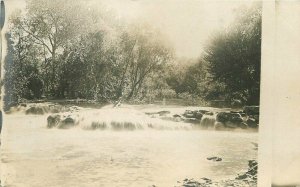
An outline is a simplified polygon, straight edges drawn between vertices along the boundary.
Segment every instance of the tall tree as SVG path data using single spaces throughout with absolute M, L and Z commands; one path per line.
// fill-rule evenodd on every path
M 125 65 L 124 74 L 128 73 L 127 74 L 127 93 L 126 97 L 129 101 L 133 97 L 137 95 L 142 87 L 146 78 L 153 72 L 158 70 L 171 61 L 173 57 L 172 48 L 169 47 L 162 34 L 146 25 L 142 24 L 133 26 L 129 31 L 132 35 L 128 35 L 126 39 L 127 39 L 124 51 L 126 56 L 125 61 Z M 123 82 L 123 76 L 122 79 Z
M 232 100 L 236 99 L 248 104 L 259 104 L 260 78 L 261 50 L 261 4 L 256 4 L 249 9 L 239 12 L 236 24 L 226 32 L 216 34 L 206 49 L 205 59 L 209 64 L 209 70 L 213 77 L 213 80 L 224 84 L 226 96 L 228 100 Z
M 5 100 L 6 104 L 17 102 L 24 98 L 29 99 L 40 98 L 42 94 L 43 83 L 39 73 L 40 52 L 41 48 L 34 43 L 30 37 L 26 37 L 24 31 L 19 23 L 21 14 L 21 12 L 15 12 L 12 16 L 10 20 L 14 27 L 9 34 L 5 35 L 7 36 L 9 55 L 7 55 L 7 59 L 4 67 L 6 72 L 4 77 L 5 95 Z
M 52 95 L 55 93 L 58 85 L 58 77 L 56 72 L 58 65 L 57 56 L 63 51 L 66 44 L 68 44 L 68 41 L 76 37 L 78 37 L 81 32 L 85 30 L 88 20 L 85 15 L 86 15 L 84 9 L 81 8 L 81 4 L 69 0 L 65 1 L 55 0 L 27 0 L 26 15 L 17 20 L 19 21 L 14 23 L 18 24 L 18 28 L 24 32 L 24 36 L 32 38 L 33 42 L 43 48 L 44 52 L 45 62 L 45 67 L 44 69 L 48 72 L 45 74 L 49 75 L 45 81 L 47 91 L 51 91 Z

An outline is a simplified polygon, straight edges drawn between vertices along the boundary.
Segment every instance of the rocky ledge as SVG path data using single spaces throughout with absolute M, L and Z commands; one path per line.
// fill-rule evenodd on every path
M 164 120 L 168 120 L 178 122 L 184 122 L 191 123 L 202 128 L 212 128 L 216 130 L 233 129 L 238 128 L 242 129 L 253 128 L 258 128 L 259 124 L 259 106 L 247 106 L 242 109 L 238 111 L 229 109 L 227 110 L 219 111 L 197 110 L 185 110 L 185 112 L 181 114 L 175 113 L 175 114 L 168 111 L 160 111 L 156 112 L 146 113 L 145 114 L 149 115 L 154 118 L 159 118 Z
M 248 171 L 240 174 L 234 179 L 223 180 L 221 181 L 214 181 L 210 179 L 204 177 L 197 181 L 193 179 L 184 179 L 181 183 L 179 180 L 175 186 L 176 187 L 222 187 L 226 186 L 235 187 L 256 187 L 257 185 L 257 173 L 258 165 L 256 160 L 249 160 L 248 163 Z

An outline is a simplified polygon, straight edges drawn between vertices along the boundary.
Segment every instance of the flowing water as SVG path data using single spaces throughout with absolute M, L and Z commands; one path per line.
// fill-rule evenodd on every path
M 258 133 L 232 132 L 223 132 L 199 130 L 145 130 L 128 131 L 96 130 L 92 131 L 76 128 L 67 130 L 46 128 L 46 116 L 7 115 L 5 119 L 5 124 L 2 136 L 2 173 L 2 182 L 6 186 L 24 186 L 28 187 L 55 186 L 76 186 L 80 187 L 89 186 L 149 186 L 153 185 L 160 186 L 171 186 L 178 185 L 177 181 L 181 181 L 186 178 L 199 179 L 203 177 L 218 180 L 233 178 L 239 173 L 247 170 L 248 160 L 257 158 L 257 152 L 254 148 L 253 143 L 257 143 Z M 222 162 L 214 162 L 206 159 L 212 156 L 222 157 Z

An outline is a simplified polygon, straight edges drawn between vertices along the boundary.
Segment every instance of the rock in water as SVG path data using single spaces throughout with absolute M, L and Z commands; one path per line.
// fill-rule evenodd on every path
M 238 113 L 231 113 L 230 118 L 230 120 L 232 123 L 239 124 L 243 122 L 242 116 Z
M 217 114 L 216 117 L 216 121 L 220 122 L 225 123 L 229 121 L 230 117 L 229 118 L 230 113 L 226 112 L 221 112 Z
M 245 173 L 241 174 L 236 177 L 236 179 L 241 180 L 247 179 L 255 181 L 257 180 L 257 176 L 258 164 L 256 160 L 249 160 L 248 163 L 248 171 Z
M 44 113 L 44 112 L 43 108 L 37 106 L 33 106 L 31 107 L 28 109 L 27 109 L 25 113 L 28 114 L 43 115 Z
M 197 111 L 194 112 L 194 117 L 199 120 L 201 120 L 203 116 L 203 114 L 201 112 Z
M 240 123 L 239 127 L 243 129 L 247 129 L 248 127 L 247 123 L 243 122 L 241 123 Z
M 218 157 L 208 157 L 207 160 L 218 161 L 216 162 L 222 161 L 222 158 Z
M 249 127 L 253 128 L 257 128 L 258 126 L 258 125 L 257 121 L 253 118 L 249 118 L 246 122 Z
M 189 118 L 194 118 L 198 120 L 201 120 L 203 115 L 200 111 L 196 110 L 192 111 L 190 110 L 186 110 L 183 115 L 184 117 Z
M 160 116 L 164 116 L 171 113 L 170 111 L 160 111 L 156 113 L 160 114 L 158 115 Z
M 230 128 L 243 127 L 243 128 L 248 126 L 244 126 L 246 125 L 241 123 L 243 123 L 243 119 L 242 116 L 238 113 L 225 112 L 221 112 L 219 113 L 218 113 L 216 117 L 216 121 L 219 122 L 223 123 L 225 126 L 226 127 Z
M 76 126 L 78 123 L 78 117 L 75 115 L 66 115 L 68 116 L 64 116 L 62 120 L 60 122 L 58 126 L 58 128 L 62 129 L 66 129 Z
M 215 114 L 212 112 L 206 112 L 205 115 L 210 115 L 211 116 Z
M 60 119 L 61 119 L 60 115 L 50 115 L 49 117 L 48 115 L 47 122 L 47 127 L 50 128 L 58 126 L 59 122 L 60 124 Z

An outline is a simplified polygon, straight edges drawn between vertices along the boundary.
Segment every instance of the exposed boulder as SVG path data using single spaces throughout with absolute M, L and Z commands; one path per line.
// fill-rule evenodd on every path
M 48 116 L 47 121 L 47 127 L 50 128 L 57 127 L 59 124 L 61 120 L 61 116 L 56 114 L 57 115 L 52 115 Z
M 248 118 L 246 122 L 249 127 L 252 128 L 257 128 L 258 126 L 258 122 L 253 118 Z
M 181 116 L 177 115 L 172 115 L 174 116 L 163 116 L 159 118 L 162 119 L 164 120 L 178 122 L 184 120 Z
M 225 126 L 226 127 L 230 128 L 243 127 L 246 125 L 242 124 L 243 123 L 243 119 L 242 116 L 238 113 L 225 112 L 221 112 L 219 113 L 218 113 L 216 117 L 216 121 L 223 123 Z
M 58 114 L 52 114 L 48 116 L 47 121 L 47 127 L 50 128 L 56 127 L 62 129 L 67 129 L 75 126 L 78 125 L 79 121 L 78 119 L 79 119 L 78 115 L 72 114 L 62 114 L 64 115 Z
M 248 127 L 247 123 L 243 122 L 239 124 L 239 127 L 243 129 L 247 129 Z
M 58 126 L 58 128 L 63 129 L 67 129 L 75 126 L 78 125 L 78 117 L 79 116 L 70 114 L 68 115 L 63 116 L 61 121 L 60 122 Z
M 159 111 L 157 112 L 147 112 L 144 114 L 153 116 L 155 115 L 164 116 L 167 116 L 165 115 L 172 113 L 169 111 Z
M 228 186 L 233 187 L 256 187 L 257 185 L 257 162 L 254 160 L 250 160 L 248 164 L 248 171 L 240 174 L 234 179 L 219 180 L 215 181 L 204 177 L 199 180 L 189 179 L 185 179 L 181 182 L 177 181 L 178 185 L 174 185 L 177 187 L 213 187 L 211 186 L 218 187 Z
M 194 114 L 193 111 L 189 110 L 186 110 L 183 115 L 184 117 L 189 118 L 194 118 Z
M 203 116 L 203 114 L 202 113 L 198 111 L 194 111 L 194 116 L 196 119 L 201 120 Z
M 164 116 L 171 113 L 170 111 L 160 111 L 156 113 L 160 114 L 158 115 L 160 116 Z
M 255 118 L 255 120 L 259 125 L 259 115 L 254 115 L 249 117 L 252 117 L 254 120 Z
M 183 115 L 184 117 L 189 118 L 194 118 L 200 120 L 202 119 L 203 113 L 197 110 L 192 111 L 190 110 L 186 110 Z
M 224 123 L 228 122 L 230 119 L 230 113 L 226 112 L 221 112 L 217 114 L 216 117 L 216 121 Z
M 184 122 L 189 123 L 198 124 L 202 121 L 201 120 L 194 118 L 186 118 L 185 117 Z
M 76 112 L 80 110 L 80 107 L 74 106 L 69 106 L 61 105 L 56 103 L 46 102 L 41 102 L 39 103 L 35 102 L 37 103 L 22 103 L 16 106 L 10 108 L 7 112 L 8 114 L 17 112 L 21 112 L 26 114 L 29 115 L 42 115 L 47 113 L 51 113 L 70 112 Z
M 200 113 L 205 114 L 209 112 L 208 110 L 198 110 Z
M 181 115 L 175 114 L 172 116 L 175 122 L 178 122 L 183 120 L 183 117 Z
M 183 181 L 183 185 L 181 186 L 186 187 L 198 187 L 202 184 L 200 182 L 196 181 L 193 179 L 186 179 Z
M 27 114 L 42 115 L 45 113 L 42 107 L 38 106 L 32 106 L 26 110 L 25 113 Z
M 208 112 L 206 112 L 205 115 L 210 115 L 210 116 L 214 115 L 214 113 L 210 111 Z
M 207 160 L 216 161 L 217 162 L 222 161 L 222 158 L 214 156 L 212 157 L 208 157 Z
M 243 122 L 242 116 L 238 113 L 232 113 L 230 116 L 230 121 L 233 123 L 239 124 Z
M 259 124 L 259 115 L 250 115 L 246 120 L 247 125 L 251 128 L 258 128 Z
M 249 160 L 248 163 L 248 171 L 244 173 L 237 176 L 236 179 L 241 180 L 249 179 L 250 180 L 255 180 L 255 181 L 257 180 L 257 176 L 258 164 L 256 160 Z

